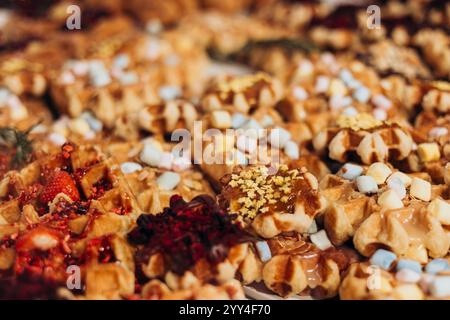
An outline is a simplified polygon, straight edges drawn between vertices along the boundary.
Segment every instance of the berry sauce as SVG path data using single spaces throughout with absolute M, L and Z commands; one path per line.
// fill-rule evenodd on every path
M 170 200 L 170 208 L 165 208 L 162 213 L 157 215 L 149 214 L 142 214 L 137 221 L 137 226 L 129 233 L 128 238 L 131 243 L 142 246 L 136 253 L 137 262 L 147 263 L 150 256 L 158 252 L 163 254 L 166 267 L 177 274 L 182 274 L 187 270 L 194 266 L 197 261 L 204 259 L 215 264 L 221 262 L 227 257 L 229 249 L 233 246 L 244 242 L 254 240 L 252 236 L 247 233 L 237 224 L 233 222 L 234 216 L 228 214 L 221 210 L 213 198 L 207 195 L 201 195 L 188 202 L 184 201 L 181 196 L 175 195 Z

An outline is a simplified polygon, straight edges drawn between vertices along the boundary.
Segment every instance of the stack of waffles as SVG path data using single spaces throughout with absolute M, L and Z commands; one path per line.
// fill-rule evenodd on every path
M 380 25 L 369 25 L 365 6 L 340 7 L 317 1 L 299 2 L 263 0 L 235 0 L 101 1 L 79 0 L 74 2 L 52 1 L 52 5 L 24 4 L 0 9 L 0 299 L 244 299 L 249 298 L 450 299 L 450 37 L 450 5 L 441 1 L 378 2 L 384 17 Z M 81 26 L 74 29 L 68 12 L 76 8 L 82 13 Z

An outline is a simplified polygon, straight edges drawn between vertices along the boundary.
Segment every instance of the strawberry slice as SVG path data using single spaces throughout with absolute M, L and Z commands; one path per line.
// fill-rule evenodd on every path
M 74 201 L 80 200 L 80 196 L 76 186 L 75 182 L 71 176 L 65 171 L 58 171 L 53 174 L 44 188 L 40 196 L 40 201 L 44 204 L 51 202 L 55 197 L 58 193 L 63 193 L 70 197 Z

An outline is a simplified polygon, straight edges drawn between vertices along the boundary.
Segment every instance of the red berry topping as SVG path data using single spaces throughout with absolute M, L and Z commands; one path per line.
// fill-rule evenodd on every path
M 227 257 L 229 249 L 234 245 L 244 242 L 254 240 L 254 238 L 241 229 L 238 224 L 233 223 L 234 216 L 228 214 L 221 210 L 213 198 L 207 195 L 201 195 L 186 203 L 180 196 L 173 196 L 170 200 L 170 208 L 165 208 L 162 213 L 157 215 L 149 214 L 142 214 L 137 221 L 138 226 L 129 233 L 129 241 L 135 244 L 142 244 L 144 248 L 137 251 L 136 261 L 144 261 L 157 252 L 162 253 L 169 269 L 179 274 L 191 268 L 199 259 L 205 259 L 211 263 L 219 263 Z
M 80 196 L 75 183 L 70 174 L 65 171 L 56 171 L 52 176 L 44 188 L 42 192 L 40 197 L 40 201 L 45 204 L 52 201 L 58 193 L 63 193 L 70 197 L 74 201 L 78 201 L 80 198 Z

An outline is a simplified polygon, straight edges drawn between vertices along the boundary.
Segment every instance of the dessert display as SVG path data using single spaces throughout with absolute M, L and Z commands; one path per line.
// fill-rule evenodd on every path
M 353 4 L 336 1 L 210 0 L 124 1 L 55 1 L 0 4 L 0 299 L 135 300 L 322 299 L 369 300 L 450 299 L 450 5 L 444 1 L 375 1 L 381 12 L 379 24 L 369 16 L 364 1 Z M 81 17 L 79 29 L 68 23 L 79 11 Z

